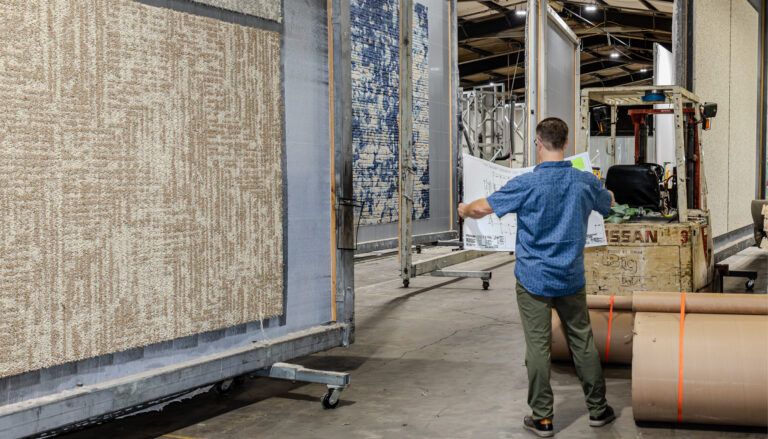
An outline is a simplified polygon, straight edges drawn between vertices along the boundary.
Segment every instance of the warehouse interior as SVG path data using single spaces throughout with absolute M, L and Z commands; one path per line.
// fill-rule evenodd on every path
M 0 306 L 0 437 L 5 438 L 379 438 L 765 438 L 768 427 L 768 0 L 10 0 L 0 3 Z M 599 426 L 585 405 L 584 375 L 569 320 L 557 310 L 546 310 L 548 374 L 554 396 L 554 417 L 523 422 L 532 412 L 530 317 L 520 301 L 529 292 L 516 271 L 530 256 L 524 215 L 466 216 L 465 207 L 539 171 L 544 160 L 540 122 L 556 116 L 569 126 L 560 160 L 613 198 L 608 214 L 587 207 L 581 225 L 568 222 L 566 210 L 550 214 L 575 231 L 579 274 L 555 273 L 577 284 L 592 339 L 585 349 L 600 363 L 607 401 L 616 413 Z

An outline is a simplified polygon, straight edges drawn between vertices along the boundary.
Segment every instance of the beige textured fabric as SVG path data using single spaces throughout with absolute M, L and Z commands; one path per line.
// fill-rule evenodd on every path
M 283 295 L 282 150 L 282 102 L 280 80 L 280 35 L 124 0 L 0 0 L 0 347 L 0 377 L 282 314 Z
M 282 22 L 281 4 L 281 0 L 192 0 L 198 3 L 208 4 L 219 8 L 268 19 L 279 22 Z

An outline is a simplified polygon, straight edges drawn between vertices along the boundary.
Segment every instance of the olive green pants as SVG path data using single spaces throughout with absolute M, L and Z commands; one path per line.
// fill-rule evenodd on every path
M 581 382 L 590 416 L 600 416 L 607 407 L 605 395 L 605 383 L 598 353 L 595 347 L 584 290 L 572 295 L 552 298 L 534 295 L 527 291 L 518 281 L 516 291 L 518 305 L 526 340 L 526 357 L 525 362 L 528 374 L 529 385 L 528 390 L 528 401 L 534 419 L 552 418 L 554 400 L 550 382 L 551 316 L 554 307 L 566 331 L 568 345 L 571 351 L 577 374 Z

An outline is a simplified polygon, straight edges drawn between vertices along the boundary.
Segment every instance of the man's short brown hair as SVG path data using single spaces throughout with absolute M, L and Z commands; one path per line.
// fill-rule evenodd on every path
M 561 119 L 554 117 L 543 119 L 537 126 L 536 131 L 537 135 L 544 143 L 544 147 L 547 149 L 563 150 L 567 141 L 569 132 L 567 124 Z

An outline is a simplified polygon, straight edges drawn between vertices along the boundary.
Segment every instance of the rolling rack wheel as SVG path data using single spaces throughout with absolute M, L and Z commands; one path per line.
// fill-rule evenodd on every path
M 213 389 L 218 395 L 225 396 L 229 395 L 232 390 L 240 384 L 242 380 L 235 378 L 230 378 L 232 379 L 227 379 L 219 382 L 214 385 Z
M 340 394 L 343 389 L 339 387 L 333 387 L 329 386 L 328 389 L 321 399 L 321 404 L 324 409 L 335 409 L 338 407 L 340 400 Z
M 484 290 L 488 290 L 490 286 L 490 282 L 485 280 L 484 280 L 482 284 L 483 291 Z
M 746 281 L 745 286 L 747 291 L 752 292 L 754 289 L 755 284 L 755 280 L 754 279 L 750 279 Z
M 408 288 L 409 286 L 409 279 L 404 279 L 403 282 L 403 286 L 404 288 Z

